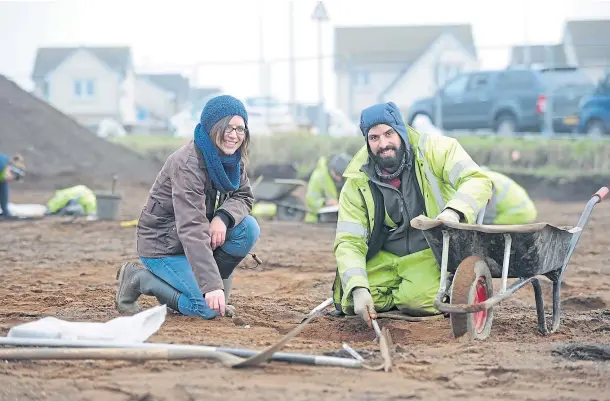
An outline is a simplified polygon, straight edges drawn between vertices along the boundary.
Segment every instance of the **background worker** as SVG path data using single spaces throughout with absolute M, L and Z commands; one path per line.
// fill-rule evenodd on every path
M 489 167 L 481 166 L 485 173 L 491 180 L 493 184 L 492 196 L 485 212 L 483 224 L 495 224 L 499 225 L 508 224 L 526 224 L 534 222 L 537 216 L 537 210 L 535 204 L 529 196 L 526 190 L 512 179 L 501 173 L 489 170 Z
M 67 188 L 57 190 L 52 198 L 47 203 L 47 215 L 59 215 L 82 216 L 95 216 L 97 213 L 97 208 L 96 195 L 91 189 L 84 185 L 77 185 Z
M 314 223 L 318 222 L 318 211 L 325 206 L 333 206 L 339 204 L 339 194 L 344 183 L 342 176 L 351 159 L 350 155 L 343 153 L 333 155 L 328 160 L 324 157 L 320 157 L 316 167 L 312 173 L 308 182 L 307 191 L 305 199 L 308 210 L 305 221 L 309 223 Z
M 13 217 L 8 207 L 9 199 L 9 183 L 13 181 L 18 181 L 25 176 L 25 169 L 24 160 L 21 155 L 16 155 L 11 159 L 8 155 L 0 153 L 0 217 L 7 219 Z

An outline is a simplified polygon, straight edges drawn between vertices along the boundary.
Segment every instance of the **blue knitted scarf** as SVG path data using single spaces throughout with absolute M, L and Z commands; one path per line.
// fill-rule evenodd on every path
M 241 172 L 240 159 L 241 161 L 241 151 L 237 151 L 232 155 L 228 156 L 220 153 L 215 146 L 209 134 L 204 131 L 200 123 L 198 123 L 194 133 L 194 142 L 203 154 L 208 172 L 210 178 L 213 184 L 214 188 L 224 193 L 237 190 L 240 184 Z

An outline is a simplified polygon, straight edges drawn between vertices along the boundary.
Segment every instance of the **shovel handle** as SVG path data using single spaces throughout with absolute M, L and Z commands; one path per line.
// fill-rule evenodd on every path
M 599 197 L 599 201 L 597 202 L 601 202 L 606 196 L 609 192 L 609 191 L 608 187 L 603 187 L 599 189 L 594 195 Z

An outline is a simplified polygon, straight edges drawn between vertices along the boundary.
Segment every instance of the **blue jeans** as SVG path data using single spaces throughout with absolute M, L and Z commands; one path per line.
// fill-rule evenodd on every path
M 175 255 L 159 258 L 140 258 L 145 267 L 155 275 L 169 284 L 181 293 L 178 302 L 179 312 L 187 316 L 197 316 L 209 319 L 215 317 L 216 313 L 208 307 L 189 263 L 185 255 Z M 241 223 L 227 230 L 225 243 L 220 247 L 232 256 L 245 257 L 254 246 L 259 237 L 260 229 L 256 219 L 251 216 L 246 216 Z

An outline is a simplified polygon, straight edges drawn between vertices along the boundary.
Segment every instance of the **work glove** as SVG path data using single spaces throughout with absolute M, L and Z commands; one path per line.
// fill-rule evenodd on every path
M 449 209 L 445 209 L 435 218 L 438 220 L 442 220 L 440 221 L 459 223 L 460 218 L 458 214 L 458 213 L 453 210 Z
M 353 290 L 352 292 L 354 304 L 354 310 L 355 314 L 360 315 L 362 319 L 366 322 L 369 328 L 372 327 L 371 318 L 376 318 L 376 314 L 372 297 L 369 291 L 365 288 L 360 287 Z

